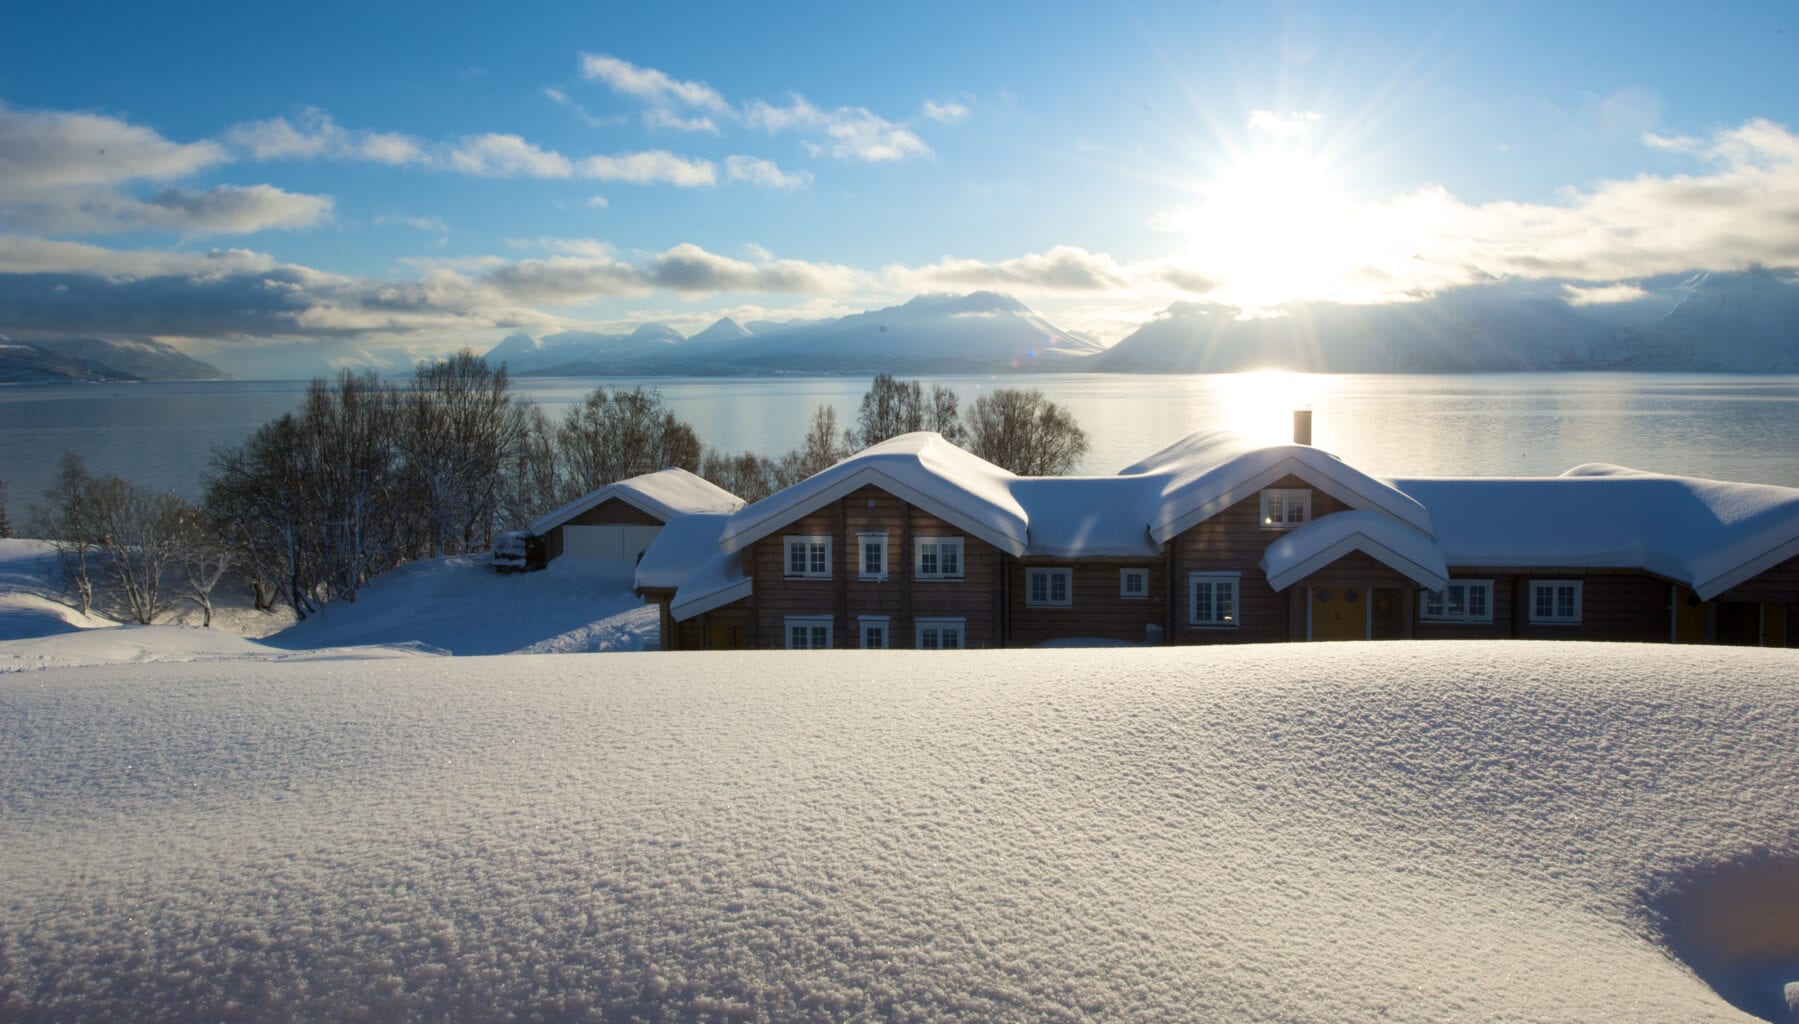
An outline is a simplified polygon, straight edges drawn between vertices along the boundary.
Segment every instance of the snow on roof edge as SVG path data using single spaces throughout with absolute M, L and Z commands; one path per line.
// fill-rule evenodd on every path
M 607 500 L 617 499 L 666 522 L 679 515 L 700 512 L 728 512 L 744 506 L 742 499 L 700 476 L 679 467 L 666 468 L 611 483 L 588 493 L 534 520 L 530 526 L 531 532 L 541 534 L 560 525 Z
M 1441 548 L 1429 537 L 1404 524 L 1361 509 L 1330 514 L 1287 532 L 1268 546 L 1258 564 L 1276 593 L 1353 551 L 1362 551 L 1429 590 L 1440 590 L 1448 584 L 1448 567 Z

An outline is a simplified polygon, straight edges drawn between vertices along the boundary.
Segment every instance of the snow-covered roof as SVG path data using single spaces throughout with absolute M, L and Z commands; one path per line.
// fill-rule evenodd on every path
M 1323 450 L 1300 444 L 1261 445 L 1234 433 L 1220 431 L 1192 433 L 1120 472 L 1120 476 L 1154 481 L 1155 500 L 1148 526 L 1151 539 L 1159 544 L 1287 476 L 1292 475 L 1354 507 L 1381 511 L 1426 535 L 1432 535 L 1432 517 L 1423 505 L 1387 482 L 1365 474 Z
M 1365 553 L 1431 591 L 1442 590 L 1449 582 L 1443 551 L 1431 538 L 1395 520 L 1367 511 L 1353 510 L 1330 514 L 1286 533 L 1267 547 L 1260 565 L 1273 589 L 1280 591 L 1356 550 Z
M 561 525 L 608 500 L 617 499 L 666 522 L 680 515 L 692 513 L 727 513 L 743 506 L 743 500 L 699 476 L 683 469 L 672 467 L 609 484 L 589 493 L 535 520 L 530 529 L 539 534 Z
M 749 596 L 752 582 L 741 573 L 741 559 L 736 553 L 721 551 L 718 538 L 731 516 L 718 513 L 696 513 L 670 519 L 647 549 L 638 564 L 634 581 L 636 589 L 676 589 L 669 608 L 677 622 Z
M 1027 515 L 1011 491 L 1017 476 L 962 449 L 933 432 L 916 432 L 900 435 L 866 449 L 794 485 L 741 509 L 731 517 L 718 541 L 726 551 L 736 551 L 865 486 L 874 485 L 1015 556 L 1027 552 Z
M 1429 507 L 1438 526 L 1436 538 L 1450 565 L 1489 567 L 1635 568 L 1690 585 L 1701 599 L 1708 599 L 1790 558 L 1799 557 L 1799 489 L 1661 475 L 1597 464 L 1580 466 L 1557 478 L 1405 478 L 1393 483 Z
M 1027 555 L 1049 557 L 1152 557 L 1160 553 L 1160 544 L 1150 537 L 1148 525 L 1156 491 L 1153 482 L 1113 476 L 1018 478 L 1012 484 L 1013 494 L 1027 513 L 1029 528 Z

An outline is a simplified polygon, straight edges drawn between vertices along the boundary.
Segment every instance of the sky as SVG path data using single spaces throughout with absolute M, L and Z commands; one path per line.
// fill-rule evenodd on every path
M 617 330 L 657 320 L 690 334 L 725 315 L 743 322 L 842 315 L 932 292 L 1006 291 L 1063 326 L 1112 342 L 1175 303 L 1215 303 L 1266 316 L 1298 301 L 1401 302 L 1503 279 L 1551 281 L 1570 303 L 1630 302 L 1652 278 L 1698 270 L 1799 269 L 1799 5 L 1783 2 L 1691 7 L 1635 4 L 1370 5 L 1320 4 L 511 4 L 503 11 L 444 4 L 70 4 L 0 7 L 0 334 L 159 338 L 230 369 L 299 346 L 334 364 L 489 347 L 511 331 Z

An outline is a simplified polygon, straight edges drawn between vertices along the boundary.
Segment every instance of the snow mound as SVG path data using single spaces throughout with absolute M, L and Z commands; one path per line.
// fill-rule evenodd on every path
M 53 581 L 59 574 L 52 545 L 42 541 L 9 538 L 0 540 L 0 642 L 51 636 L 75 631 L 117 625 L 112 620 L 99 615 L 85 616 L 61 600 Z
M 0 678 L 0 1019 L 791 1020 L 1743 1021 L 1738 969 L 1787 950 L 1799 843 L 1799 665 L 1786 650 L 1495 642 L 976 652 L 696 652 L 648 657 L 480 658 L 372 663 L 131 665 Z
M 269 645 L 291 650 L 362 645 L 421 645 L 452 655 L 638 650 L 659 645 L 658 613 L 633 594 L 629 569 L 619 570 L 600 563 L 556 558 L 544 571 L 503 575 L 494 572 L 487 554 L 450 557 L 411 563 L 379 576 L 359 592 L 356 602 L 334 601 L 300 623 L 264 639 Z
M 1783 1024 L 1799 1019 L 1793 995 L 1799 987 L 1799 857 L 1757 849 L 1737 857 L 1703 863 L 1687 869 L 1657 885 L 1648 903 L 1667 946 L 1732 1005 L 1759 1018 Z

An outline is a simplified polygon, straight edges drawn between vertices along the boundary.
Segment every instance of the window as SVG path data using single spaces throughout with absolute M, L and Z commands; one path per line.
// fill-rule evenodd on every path
M 785 536 L 785 577 L 831 578 L 831 538 L 824 536 Z
M 1452 580 L 1442 592 L 1421 592 L 1420 618 L 1425 620 L 1444 621 L 1492 622 L 1492 582 L 1485 580 Z
M 916 619 L 916 647 L 921 650 L 940 650 L 963 649 L 965 619 Z
M 1189 576 L 1190 603 L 1189 608 L 1189 624 L 1211 627 L 1238 627 L 1237 602 L 1239 573 L 1194 573 Z
M 1148 595 L 1148 570 L 1144 568 L 1126 568 L 1120 570 L 1120 596 L 1129 599 L 1146 599 Z
M 1581 582 L 1569 580 L 1533 580 L 1530 584 L 1530 621 L 1534 623 L 1579 623 L 1581 619 Z
M 1261 492 L 1261 524 L 1264 529 L 1284 530 L 1304 524 L 1310 520 L 1311 502 L 1311 489 L 1269 489 Z
M 787 639 L 786 647 L 790 650 L 807 650 L 828 649 L 833 646 L 833 621 L 830 617 L 812 616 L 810 617 L 788 617 L 784 619 Z
M 1071 568 L 1028 568 L 1026 572 L 1026 605 L 1033 606 L 1072 607 L 1071 579 Z
M 859 618 L 860 643 L 861 649 L 888 649 L 889 617 L 863 616 Z
M 859 561 L 859 576 L 864 579 L 885 579 L 887 575 L 887 533 L 858 533 L 860 554 Z
M 916 552 L 915 577 L 921 579 L 960 579 L 963 575 L 963 537 L 919 537 L 915 544 Z

